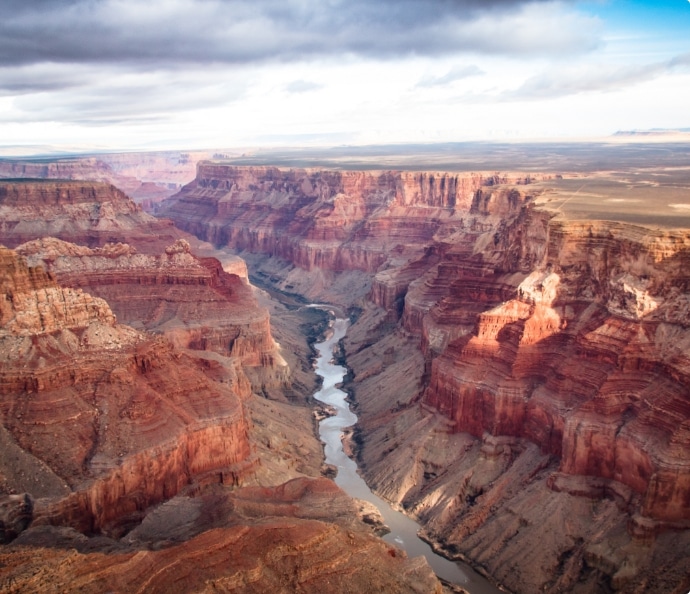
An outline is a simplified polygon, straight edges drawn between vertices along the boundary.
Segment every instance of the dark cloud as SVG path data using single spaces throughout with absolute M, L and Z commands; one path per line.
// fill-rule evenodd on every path
M 135 74 L 116 75 L 98 80 L 88 72 L 81 72 L 83 78 L 90 78 L 91 82 L 80 86 L 70 86 L 67 90 L 48 88 L 58 86 L 65 69 L 56 71 L 54 78 L 46 81 L 46 88 L 34 90 L 47 92 L 17 93 L 13 103 L 15 108 L 5 116 L 0 110 L 0 122 L 34 122 L 65 121 L 92 126 L 98 126 L 130 122 L 146 123 L 167 120 L 174 114 L 195 109 L 202 105 L 205 109 L 228 105 L 244 98 L 248 83 L 240 77 L 224 80 L 221 72 L 214 70 L 187 74 L 181 78 L 172 73 L 158 72 Z M 213 81 L 207 81 L 209 73 L 213 75 Z
M 409 55 L 439 56 L 462 51 L 523 54 L 576 52 L 591 47 L 598 42 L 590 27 L 583 27 L 575 36 L 572 32 L 562 37 L 536 33 L 527 44 L 521 36 L 491 35 L 491 20 L 502 21 L 526 8 L 551 5 L 547 0 L 308 0 L 150 0 L 144 3 L 137 0 L 5 0 L 0 29 L 0 64 L 6 66 L 46 62 L 69 63 L 132 63 L 171 67 L 180 63 L 200 64 L 211 63 L 240 64 L 267 61 L 284 61 L 345 54 L 381 58 Z

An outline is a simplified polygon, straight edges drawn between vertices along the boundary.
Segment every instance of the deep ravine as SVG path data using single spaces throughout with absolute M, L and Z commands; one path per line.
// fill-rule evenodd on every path
M 372 492 L 358 473 L 355 461 L 347 456 L 342 447 L 342 433 L 344 429 L 357 423 L 357 416 L 351 411 L 346 399 L 347 394 L 336 386 L 341 383 L 346 372 L 345 367 L 333 363 L 333 352 L 335 347 L 347 332 L 348 320 L 336 318 L 329 329 L 325 340 L 314 345 L 318 353 L 315 371 L 324 380 L 321 389 L 314 394 L 315 399 L 331 407 L 337 411 L 335 415 L 323 419 L 319 426 L 320 436 L 325 445 L 325 462 L 337 467 L 336 483 L 351 497 L 370 502 L 378 508 L 391 532 L 385 536 L 384 540 L 404 549 L 410 557 L 423 555 L 438 576 L 444 581 L 461 586 L 471 594 L 500 594 L 500 590 L 474 571 L 467 565 L 451 561 L 435 553 L 430 545 L 417 536 L 419 526 L 414 520 L 395 510 L 387 503 Z

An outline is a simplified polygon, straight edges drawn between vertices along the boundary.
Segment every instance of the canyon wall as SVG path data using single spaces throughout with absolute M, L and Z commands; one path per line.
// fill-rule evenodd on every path
M 604 221 L 574 221 L 535 205 L 540 189 L 529 184 L 544 177 L 532 175 L 314 171 L 232 166 L 212 162 L 199 164 L 197 180 L 163 204 L 162 211 L 181 227 L 213 243 L 253 253 L 255 269 L 279 287 L 359 308 L 360 315 L 345 341 L 359 417 L 359 455 L 365 476 L 376 490 L 423 520 L 428 536 L 454 554 L 466 556 L 514 591 L 687 591 L 688 561 L 675 548 L 680 543 L 690 544 L 690 490 L 688 361 L 688 234 Z M 364 280 L 365 290 L 351 281 Z
M 259 306 L 249 284 L 237 275 L 227 273 L 216 258 L 198 258 L 191 251 L 189 243 L 183 239 L 178 240 L 159 255 L 139 254 L 135 248 L 127 244 L 107 244 L 101 248 L 87 248 L 53 238 L 45 238 L 17 246 L 17 252 L 25 257 L 30 265 L 41 265 L 64 286 L 81 288 L 107 301 L 121 322 L 165 335 L 175 346 L 202 351 L 212 351 L 236 360 L 252 378 L 256 389 L 288 382 L 289 370 L 271 334 L 269 312 Z
M 106 299 L 120 320 L 127 324 L 164 334 L 178 346 L 204 351 L 208 350 L 238 358 L 247 368 L 257 388 L 278 386 L 286 381 L 289 372 L 270 333 L 269 312 L 258 306 L 251 289 L 242 278 L 226 272 L 216 258 L 197 258 L 192 254 L 184 233 L 173 227 L 170 221 L 161 221 L 145 213 L 121 191 L 108 184 L 73 181 L 0 181 L 0 241 L 13 248 L 27 242 L 20 253 L 31 257 L 32 265 L 42 265 L 51 271 L 62 285 L 80 288 Z M 235 270 L 233 261 L 226 268 Z
M 322 452 L 304 393 L 293 406 L 283 394 L 292 378 L 270 331 L 269 315 L 244 277 L 227 271 L 247 272 L 234 258 L 195 257 L 184 233 L 145 214 L 119 191 L 102 183 L 0 182 L 0 242 L 18 246 L 18 252 L 0 246 L 0 544 L 0 588 L 9 591 L 64 589 L 147 591 L 154 589 L 261 591 L 289 588 L 307 592 L 336 592 L 373 585 L 379 592 L 441 592 L 441 586 L 424 559 L 411 559 L 376 537 L 359 507 L 329 480 L 305 479 L 322 473 Z
M 121 191 L 109 184 L 100 182 L 60 181 L 0 181 L 0 237 L 4 245 L 12 247 L 39 237 L 60 237 L 78 243 L 94 247 L 119 241 L 125 236 L 141 250 L 156 253 L 183 235 L 168 221 L 157 220 L 146 213 Z
M 393 258 L 398 261 L 416 259 L 438 231 L 451 223 L 462 224 L 455 214 L 469 211 L 478 188 L 487 188 L 502 183 L 529 183 L 532 177 L 513 174 L 466 174 L 287 170 L 269 167 L 240 167 L 202 161 L 198 167 L 197 178 L 179 193 L 162 204 L 159 214 L 174 220 L 178 226 L 218 246 L 228 245 L 238 250 L 275 256 L 304 269 L 339 272 L 357 270 L 373 273 Z M 487 189 L 487 201 L 494 194 Z
M 42 268 L 30 267 L 10 249 L 0 249 L 2 299 L 0 337 L 3 363 L 0 375 L 0 401 L 4 429 L 17 447 L 32 459 L 31 465 L 17 467 L 3 457 L 3 489 L 7 492 L 26 491 L 40 499 L 33 512 L 36 518 L 93 532 L 122 524 L 130 516 L 177 493 L 183 486 L 208 474 L 215 481 L 226 473 L 231 482 L 239 480 L 252 461 L 242 401 L 251 391 L 245 376 L 218 365 L 211 371 L 208 364 L 183 354 L 162 338 L 152 338 L 117 322 L 107 303 L 78 289 L 62 288 Z

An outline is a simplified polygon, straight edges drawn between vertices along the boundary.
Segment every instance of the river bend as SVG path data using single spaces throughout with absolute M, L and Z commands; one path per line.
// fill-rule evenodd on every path
M 347 394 L 335 386 L 342 382 L 346 371 L 345 367 L 333 363 L 333 352 L 336 345 L 346 335 L 348 320 L 337 318 L 332 324 L 325 341 L 315 344 L 318 355 L 316 363 L 316 373 L 323 378 L 322 388 L 313 395 L 319 401 L 330 406 L 337 411 L 335 415 L 322 420 L 319 426 L 320 437 L 325 445 L 325 462 L 337 467 L 336 483 L 351 497 L 367 501 L 375 505 L 379 510 L 391 532 L 385 536 L 384 540 L 405 550 L 410 557 L 423 555 L 437 575 L 445 581 L 459 585 L 472 594 L 501 594 L 500 590 L 491 584 L 483 577 L 464 564 L 453 562 L 435 553 L 429 544 L 420 539 L 417 535 L 420 526 L 413 520 L 390 507 L 390 505 L 372 492 L 358 473 L 356 463 L 345 454 L 342 445 L 342 435 L 345 428 L 353 426 L 358 419 L 350 409 L 346 399 Z

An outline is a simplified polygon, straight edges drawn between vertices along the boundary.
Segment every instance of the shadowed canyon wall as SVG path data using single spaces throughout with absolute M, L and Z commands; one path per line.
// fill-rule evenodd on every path
M 163 204 L 162 212 L 182 228 L 218 245 L 253 254 L 256 268 L 279 287 L 361 308 L 361 314 L 345 341 L 359 416 L 359 456 L 367 479 L 376 490 L 423 520 L 429 536 L 455 554 L 464 554 L 514 591 L 687 591 L 688 561 L 678 550 L 690 544 L 690 431 L 688 233 L 601 221 L 572 221 L 534 205 L 540 190 L 529 187 L 538 175 L 315 171 L 233 166 L 212 162 L 199 164 L 197 179 Z

